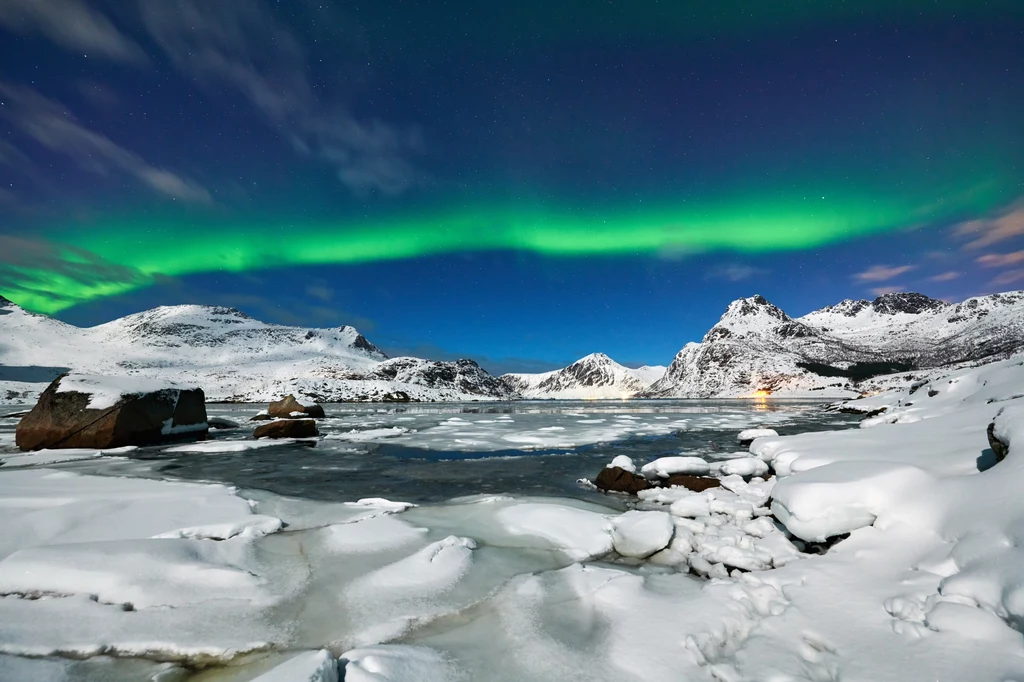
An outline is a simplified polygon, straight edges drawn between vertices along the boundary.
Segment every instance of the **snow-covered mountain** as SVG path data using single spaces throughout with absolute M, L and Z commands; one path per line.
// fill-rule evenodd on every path
M 266 402 L 294 392 L 320 401 L 387 400 L 400 391 L 414 400 L 508 399 L 515 396 L 507 386 L 471 361 L 437 362 L 414 358 L 389 358 L 355 329 L 347 326 L 330 329 L 293 327 L 264 323 L 232 308 L 193 305 L 160 307 L 90 328 L 81 328 L 28 312 L 0 296 L 0 402 L 30 402 L 58 374 L 68 368 L 98 374 L 153 376 L 201 386 L 209 400 Z
M 1020 291 L 972 298 L 955 305 L 914 293 L 891 293 L 872 300 L 848 300 L 794 319 L 759 295 L 735 301 L 700 343 L 688 343 L 676 356 L 662 379 L 653 384 L 642 397 L 683 397 L 744 396 L 758 392 L 838 396 L 854 395 L 873 388 L 870 377 L 1002 357 L 1024 348 L 1024 292 Z
M 603 353 L 593 353 L 562 369 L 544 373 L 530 374 L 505 374 L 499 378 L 525 398 L 534 399 L 616 399 L 629 398 L 646 389 L 665 374 L 666 368 L 662 366 L 646 366 L 635 369 L 628 368 L 616 362 Z

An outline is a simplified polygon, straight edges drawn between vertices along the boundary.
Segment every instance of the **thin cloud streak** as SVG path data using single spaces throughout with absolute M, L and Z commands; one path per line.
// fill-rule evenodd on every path
M 863 283 L 888 281 L 916 268 L 916 266 L 911 265 L 895 266 L 876 265 L 862 272 L 856 274 L 852 277 L 857 281 Z
M 41 34 L 65 49 L 77 52 L 85 56 L 95 56 L 121 62 L 142 65 L 148 63 L 148 58 L 140 46 L 116 28 L 106 16 L 80 0 L 0 0 L 0 25 L 14 32 L 24 35 Z
M 962 223 L 953 228 L 953 235 L 959 238 L 971 238 L 963 247 L 968 250 L 978 250 L 1009 239 L 1024 236 L 1024 198 L 992 217 L 973 220 Z
M 1024 250 L 1002 254 L 988 254 L 978 257 L 975 261 L 980 265 L 986 267 L 993 268 L 1004 267 L 1024 263 Z
M 245 2 L 211 2 L 144 0 L 140 5 L 143 25 L 179 71 L 193 79 L 211 95 L 221 95 L 226 88 L 243 96 L 266 118 L 268 124 L 281 131 L 297 153 L 314 156 L 335 167 L 338 180 L 358 196 L 374 191 L 395 196 L 426 179 L 406 158 L 422 145 L 417 130 L 402 129 L 377 120 L 361 121 L 342 106 L 321 106 L 307 75 L 305 50 L 292 33 L 275 20 L 265 3 L 252 0 Z
M 103 176 L 109 175 L 114 168 L 133 177 L 157 193 L 187 202 L 208 204 L 213 202 L 209 192 L 194 181 L 150 164 L 137 154 L 120 146 L 109 138 L 82 125 L 61 103 L 47 98 L 31 88 L 0 82 L 0 96 L 4 96 L 6 105 L 0 110 L 23 135 L 53 152 L 68 156 L 84 171 Z

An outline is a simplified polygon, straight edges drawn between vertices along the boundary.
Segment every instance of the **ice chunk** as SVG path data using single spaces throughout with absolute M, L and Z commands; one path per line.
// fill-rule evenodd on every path
M 699 457 L 687 456 L 672 456 L 657 459 L 643 466 L 640 472 L 647 478 L 667 478 L 675 474 L 704 475 L 710 473 L 710 464 L 705 460 Z
M 162 606 L 178 607 L 218 599 L 232 599 L 266 603 L 270 597 L 257 573 L 250 545 L 244 541 L 219 542 L 178 539 L 154 539 L 55 545 L 23 549 L 0 561 L 0 593 L 26 595 L 88 595 L 110 604 L 131 604 L 135 609 Z
M 453 664 L 440 653 L 430 648 L 406 645 L 381 645 L 348 651 L 341 656 L 340 662 L 344 667 L 344 682 L 455 682 L 463 679 Z
M 164 452 L 173 453 L 181 452 L 186 453 L 222 453 L 243 452 L 249 450 L 286 445 L 293 443 L 315 443 L 316 439 L 300 439 L 284 438 L 282 439 L 252 440 L 215 440 L 203 441 L 165 448 Z
M 738 433 L 737 440 L 743 443 L 759 438 L 770 437 L 778 437 L 779 435 L 777 431 L 773 429 L 761 427 L 754 428 L 746 429 Z
M 300 653 L 256 678 L 251 682 L 338 682 L 338 664 L 327 649 L 318 651 Z
M 262 515 L 251 515 L 236 521 L 184 528 L 156 535 L 155 538 L 179 538 L 225 540 L 235 537 L 248 538 L 261 537 L 281 530 L 283 523 L 281 519 L 274 517 Z
M 380 516 L 355 522 L 331 525 L 325 529 L 326 536 L 325 545 L 335 551 L 357 553 L 376 552 L 396 548 L 425 539 L 427 529 L 417 527 L 391 516 Z
M 671 517 L 668 513 L 659 511 L 639 511 L 631 510 L 613 518 L 611 534 L 614 549 L 623 556 L 639 558 L 645 558 L 667 547 L 672 539 L 674 527 Z
M 509 506 L 499 511 L 495 518 L 512 534 L 536 536 L 544 539 L 576 561 L 582 561 L 602 556 L 612 550 L 612 540 L 608 528 L 608 517 L 594 512 L 556 504 L 534 503 L 525 503 Z

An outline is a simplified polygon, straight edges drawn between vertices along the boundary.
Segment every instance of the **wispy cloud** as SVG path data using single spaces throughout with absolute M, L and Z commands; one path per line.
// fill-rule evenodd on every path
M 709 270 L 706 276 L 710 279 L 721 279 L 733 282 L 739 282 L 748 280 L 758 276 L 764 275 L 770 273 L 767 269 L 739 263 L 731 263 Z
M 87 56 L 99 57 L 127 63 L 142 64 L 148 62 L 148 58 L 136 42 L 125 35 L 103 14 L 81 0 L 0 0 L 0 26 L 24 35 L 41 34 L 60 46 Z
M 901 286 L 896 285 L 892 286 L 885 286 L 881 287 L 873 288 L 869 290 L 873 295 L 877 296 L 881 296 L 892 293 L 900 292 L 905 290 L 905 288 Z
M 141 6 L 142 22 L 158 46 L 168 55 L 175 67 L 216 97 L 227 91 L 244 96 L 274 127 L 282 132 L 298 153 L 312 155 L 332 165 L 340 181 L 356 194 L 374 191 L 396 195 L 425 180 L 407 159 L 422 145 L 417 130 L 399 128 L 377 120 L 361 120 L 345 107 L 322 105 L 307 76 L 305 51 L 292 33 L 275 19 L 263 1 L 229 2 L 143 0 Z
M 1020 281 L 1024 281 L 1024 269 L 1016 269 L 1003 272 L 994 278 L 991 283 L 994 286 L 1006 286 Z
M 965 222 L 953 227 L 953 233 L 956 237 L 971 239 L 965 245 L 965 249 L 974 250 L 984 248 L 1009 239 L 1024 236 L 1024 199 L 1022 199 L 990 217 Z
M 928 281 L 937 282 L 946 282 L 951 281 L 957 279 L 961 277 L 961 273 L 954 271 L 949 271 L 930 277 Z
M 1014 252 L 1001 254 L 986 254 L 981 256 L 976 259 L 977 263 L 985 267 L 1004 267 L 1024 263 L 1024 250 Z
M 0 96 L 5 102 L 0 110 L 23 135 L 53 152 L 67 156 L 76 162 L 79 167 L 88 172 L 100 175 L 108 175 L 115 169 L 132 176 L 152 190 L 169 197 L 195 203 L 211 203 L 211 197 L 207 190 L 194 181 L 150 164 L 137 154 L 120 146 L 109 138 L 84 126 L 61 103 L 47 98 L 30 88 L 0 82 Z
M 857 281 L 863 283 L 888 281 L 914 269 L 917 266 L 909 265 L 895 266 L 877 265 L 871 267 L 864 271 L 856 274 L 852 277 Z

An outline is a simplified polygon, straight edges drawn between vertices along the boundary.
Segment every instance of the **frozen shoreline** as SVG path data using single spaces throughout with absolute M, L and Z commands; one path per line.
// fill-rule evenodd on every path
M 730 475 L 725 488 L 698 494 L 674 488 L 651 493 L 625 514 L 580 500 L 545 497 L 486 495 L 415 507 L 375 500 L 353 503 L 301 500 L 216 485 L 91 476 L 36 468 L 0 470 L 0 503 L 8 520 L 0 540 L 0 673 L 2 679 L 171 679 L 177 665 L 233 663 L 230 668 L 188 673 L 197 679 L 251 680 L 281 664 L 292 679 L 330 679 L 330 657 L 345 659 L 348 680 L 654 680 L 867 679 L 889 681 L 945 679 L 1000 680 L 1024 677 L 1024 641 L 1017 629 L 1024 617 L 1023 563 L 1017 555 L 1024 512 L 1018 493 L 1024 472 L 1014 450 L 1024 439 L 1024 370 L 1018 359 L 935 377 L 930 385 L 856 401 L 866 411 L 887 408 L 858 429 L 756 439 L 749 451 L 772 465 L 780 477 L 761 484 Z M 457 440 L 471 425 L 448 422 L 434 428 L 377 436 L 433 444 Z M 1007 459 L 996 464 L 987 453 L 986 427 L 1002 408 L 994 432 L 1011 446 Z M 819 557 L 786 548 L 849 532 L 850 536 Z M 792 534 L 788 540 L 763 513 L 771 495 L 771 509 Z M 516 427 L 489 423 L 489 434 L 515 434 Z M 598 432 L 628 418 L 580 426 Z M 687 571 L 710 568 L 713 580 L 697 579 Z

